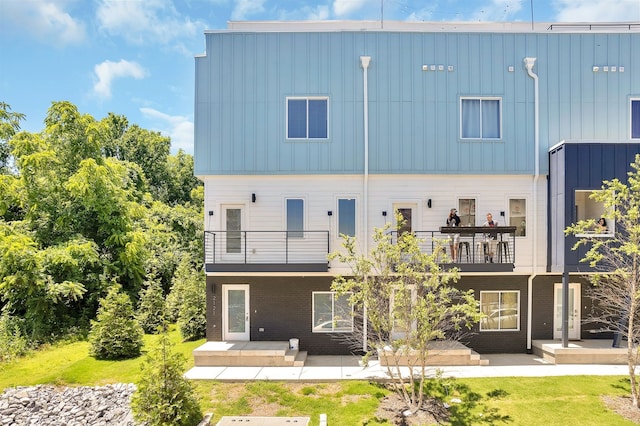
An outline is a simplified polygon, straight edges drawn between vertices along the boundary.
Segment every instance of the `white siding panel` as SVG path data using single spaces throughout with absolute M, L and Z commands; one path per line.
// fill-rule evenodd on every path
M 491 212 L 501 225 L 505 225 L 508 213 L 508 200 L 512 198 L 522 198 L 526 199 L 527 227 L 527 237 L 516 237 L 516 272 L 529 273 L 533 265 L 533 215 L 535 206 L 537 217 L 537 265 L 539 271 L 544 270 L 546 263 L 546 178 L 539 179 L 536 207 L 533 198 L 533 177 L 520 175 L 502 176 L 399 175 L 373 176 L 369 178 L 369 206 L 365 210 L 363 204 L 363 175 L 318 176 L 301 175 L 293 176 L 205 176 L 205 230 L 222 230 L 225 226 L 221 211 L 222 206 L 229 204 L 243 206 L 244 212 L 242 230 L 257 231 L 282 231 L 286 229 L 285 202 L 287 198 L 304 198 L 305 230 L 330 231 L 330 250 L 340 248 L 340 241 L 337 235 L 337 222 L 338 218 L 337 199 L 347 197 L 356 199 L 356 223 L 359 242 L 364 237 L 363 214 L 368 211 L 368 244 L 372 244 L 371 235 L 374 227 L 383 227 L 386 222 L 393 221 L 393 206 L 398 204 L 415 205 L 414 231 L 437 231 L 444 223 L 450 208 L 457 207 L 459 198 L 476 198 L 476 225 L 483 225 L 486 212 Z M 265 259 L 258 246 L 254 252 L 248 254 L 256 259 Z M 251 202 L 252 193 L 256 193 L 256 203 Z M 428 209 L 427 202 L 430 198 L 432 207 Z M 383 210 L 388 213 L 386 217 L 382 215 Z M 209 211 L 215 212 L 211 217 Z

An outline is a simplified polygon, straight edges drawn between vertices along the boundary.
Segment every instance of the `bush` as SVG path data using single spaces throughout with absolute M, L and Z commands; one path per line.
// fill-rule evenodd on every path
M 183 376 L 183 372 L 185 361 L 181 354 L 172 352 L 171 343 L 166 332 L 161 335 L 157 347 L 149 351 L 143 364 L 141 378 L 133 395 L 131 404 L 135 420 L 150 426 L 188 426 L 197 425 L 202 419 L 201 410 L 192 386 Z
M 24 321 L 5 313 L 0 316 L 0 362 L 7 362 L 26 354 L 29 345 L 24 332 Z
M 91 329 L 89 334 L 90 350 L 90 355 L 98 359 L 106 359 L 110 360 L 132 358 L 140 355 L 143 342 L 143 330 L 134 316 L 133 306 L 129 297 L 120 291 L 120 285 L 113 285 L 109 291 L 106 297 L 100 300 L 100 304 L 95 322 L 91 320 Z
M 152 334 L 157 334 L 166 320 L 166 305 L 162 288 L 158 279 L 153 275 L 146 281 L 146 288 L 141 291 L 138 309 L 136 313 L 136 318 L 141 326 L 145 333 Z

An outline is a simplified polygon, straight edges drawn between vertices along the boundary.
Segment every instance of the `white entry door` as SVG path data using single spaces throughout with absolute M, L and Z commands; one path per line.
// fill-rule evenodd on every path
M 229 340 L 250 341 L 250 328 L 249 289 L 249 285 L 222 285 L 223 297 L 223 340 Z
M 580 325 L 581 287 L 580 283 L 569 283 L 568 308 L 568 338 L 574 340 L 580 339 Z M 554 339 L 562 339 L 562 283 L 556 283 L 554 286 L 554 304 L 555 308 L 554 323 Z

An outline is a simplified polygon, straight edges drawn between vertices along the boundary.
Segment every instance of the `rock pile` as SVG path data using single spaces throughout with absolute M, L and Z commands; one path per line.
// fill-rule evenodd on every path
M 116 384 L 99 387 L 60 387 L 41 385 L 30 387 L 7 388 L 0 396 L 0 426 L 30 425 L 47 426 L 61 425 L 74 426 L 105 426 L 110 425 L 135 426 L 130 406 L 131 397 L 136 388 L 134 384 Z

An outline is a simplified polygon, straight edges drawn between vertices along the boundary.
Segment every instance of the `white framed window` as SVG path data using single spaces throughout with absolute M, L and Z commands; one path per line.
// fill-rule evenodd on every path
M 338 198 L 338 236 L 343 235 L 354 237 L 356 236 L 356 202 L 355 198 Z
M 501 103 L 502 99 L 499 97 L 460 97 L 460 131 L 461 139 L 490 139 L 494 140 L 501 139 L 502 135 L 501 130 Z
M 527 222 L 526 211 L 526 199 L 522 198 L 511 198 L 508 200 L 509 210 L 509 226 L 516 226 L 515 236 L 519 236 L 523 237 L 526 236 L 526 226 Z
M 514 290 L 506 291 L 480 291 L 480 306 L 481 312 L 485 315 L 480 322 L 480 331 L 520 331 L 520 291 Z
M 630 133 L 631 139 L 640 139 L 640 98 L 630 98 Z
M 312 292 L 312 306 L 313 310 L 312 317 L 313 325 L 312 332 L 317 333 L 338 333 L 353 332 L 353 309 L 349 301 L 350 294 L 338 295 L 334 292 Z
M 303 238 L 304 230 L 304 199 L 298 198 L 286 198 L 286 222 L 287 238 Z
M 613 220 L 605 216 L 605 208 L 604 204 L 591 198 L 591 194 L 596 190 L 575 190 L 574 196 L 575 200 L 574 207 L 574 222 L 594 220 L 594 225 L 593 230 L 583 234 L 578 234 L 575 236 L 582 237 L 588 236 L 593 237 L 610 237 L 614 235 L 615 224 Z
M 328 97 L 286 97 L 286 127 L 287 139 L 328 139 Z

